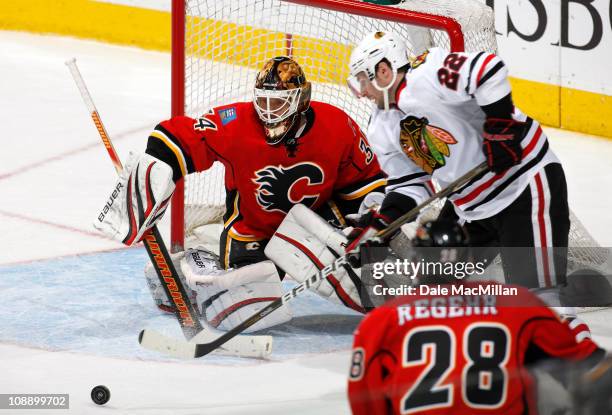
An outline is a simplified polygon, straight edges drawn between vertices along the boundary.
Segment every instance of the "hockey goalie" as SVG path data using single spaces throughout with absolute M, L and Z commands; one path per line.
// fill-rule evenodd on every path
M 344 252 L 345 238 L 328 221 L 339 227 L 346 226 L 346 215 L 370 208 L 386 184 L 385 176 L 358 125 L 342 110 L 321 102 L 311 101 L 311 86 L 298 62 L 283 56 L 270 59 L 257 75 L 252 102 L 238 102 L 214 108 L 199 118 L 175 117 L 158 124 L 150 135 L 145 153 L 131 157 L 94 226 L 107 235 L 128 245 L 137 242 L 163 215 L 178 180 L 187 174 L 209 169 L 216 160 L 225 166 L 226 210 L 219 246 L 220 257 L 204 249 L 193 249 L 174 255 L 184 283 L 192 289 L 192 302 L 209 324 L 223 330 L 229 330 L 282 295 L 281 280 L 286 277 L 301 281 L 309 277 L 309 273 Z M 348 269 L 322 282 L 316 291 L 355 310 L 362 311 L 358 293 L 358 278 L 352 270 Z M 154 300 L 163 311 L 173 310 L 152 268 L 145 272 Z M 250 330 L 258 330 L 288 321 L 292 314 L 286 305 L 253 326 Z M 299 203 L 274 240 L 270 239 L 290 210 Z M 295 254 L 287 250 L 291 245 Z

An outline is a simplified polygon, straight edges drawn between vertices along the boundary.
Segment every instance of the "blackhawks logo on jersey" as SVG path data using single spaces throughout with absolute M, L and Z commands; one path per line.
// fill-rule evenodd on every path
M 304 162 L 287 167 L 281 166 L 267 166 L 255 172 L 255 177 L 252 181 L 258 185 L 256 192 L 256 199 L 259 205 L 266 211 L 280 211 L 286 213 L 296 204 L 301 203 L 310 207 L 318 200 L 319 193 L 310 189 L 310 186 L 322 184 L 324 180 L 324 172 L 316 163 Z
M 450 157 L 450 152 L 449 145 L 456 144 L 456 139 L 447 131 L 441 128 L 430 125 L 426 117 L 420 118 L 412 116 L 408 116 L 400 122 L 400 143 L 404 153 L 426 172 L 430 174 L 435 170 L 446 165 L 446 157 Z
M 426 61 L 426 59 L 429 53 L 429 51 L 425 51 L 425 52 L 415 57 L 410 59 L 410 63 L 411 69 L 415 69 Z

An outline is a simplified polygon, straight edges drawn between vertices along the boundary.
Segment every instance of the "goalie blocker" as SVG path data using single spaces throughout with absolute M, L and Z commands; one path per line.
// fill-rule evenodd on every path
M 153 227 L 160 219 L 168 206 L 170 198 L 175 189 L 175 185 L 172 179 L 172 168 L 164 162 L 147 154 L 137 154 L 131 153 L 129 158 L 104 206 L 94 222 L 94 227 L 112 239 L 119 241 L 129 246 L 141 240 L 145 232 Z

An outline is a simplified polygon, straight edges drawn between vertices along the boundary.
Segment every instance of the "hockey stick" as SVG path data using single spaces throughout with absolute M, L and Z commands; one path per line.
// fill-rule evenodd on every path
M 158 229 L 155 225 L 151 230 L 146 232 L 143 239 L 146 250 L 168 298 L 173 302 L 176 316 L 179 322 L 184 335 L 189 340 L 203 341 L 215 339 L 224 333 L 209 326 L 203 327 L 180 279 Z M 95 125 L 97 130 L 118 174 L 122 172 L 123 166 L 119 157 L 102 122 L 93 100 L 76 64 L 76 59 L 74 58 L 65 62 L 69 69 Z M 225 347 L 226 354 L 236 354 L 249 357 L 265 357 L 271 353 L 272 336 L 242 336 L 234 342 Z M 143 337 L 142 332 L 138 339 L 143 346 L 156 351 L 163 351 L 171 353 L 173 349 L 166 346 L 166 342 L 159 342 L 155 340 L 164 336 L 160 334 L 146 336 L 143 343 Z M 177 356 L 182 356 L 178 351 Z
M 335 261 L 292 289 L 281 297 L 247 319 L 237 326 L 212 341 L 199 343 L 190 343 L 172 340 L 169 346 L 180 349 L 182 355 L 197 358 L 208 354 L 259 321 L 315 284 L 331 275 L 337 270 L 350 263 L 348 257 L 354 251 L 338 257 Z M 391 223 L 388 227 L 372 236 L 361 241 L 359 245 L 374 241 L 379 241 L 399 230 L 403 224 L 416 218 L 421 211 L 432 203 L 444 198 L 460 189 L 478 175 L 488 170 L 488 165 L 484 161 L 451 183 L 444 189 L 438 192 Z M 142 339 L 149 336 L 149 330 L 143 330 L 140 335 Z
M 431 204 L 444 198 L 459 190 L 474 178 L 489 170 L 487 162 L 483 162 L 467 172 L 452 182 L 445 188 L 436 193 L 426 200 L 392 222 L 388 227 L 377 233 L 373 239 L 384 239 L 394 233 L 401 228 L 402 225 L 416 218 L 421 211 Z

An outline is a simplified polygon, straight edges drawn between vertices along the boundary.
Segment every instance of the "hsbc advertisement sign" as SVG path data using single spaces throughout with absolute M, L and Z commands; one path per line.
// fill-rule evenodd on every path
M 610 74 L 612 67 L 612 0 L 480 0 L 494 9 L 499 53 L 504 59 L 513 77 L 556 85 L 606 95 L 612 95 L 612 78 Z

